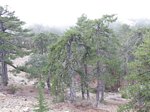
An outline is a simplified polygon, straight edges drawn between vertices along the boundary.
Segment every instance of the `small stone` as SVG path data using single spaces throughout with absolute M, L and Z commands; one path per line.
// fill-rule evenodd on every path
M 29 107 L 27 107 L 23 109 L 23 112 L 29 112 L 30 111 Z
M 0 97 L 4 97 L 7 96 L 2 93 L 0 93 Z

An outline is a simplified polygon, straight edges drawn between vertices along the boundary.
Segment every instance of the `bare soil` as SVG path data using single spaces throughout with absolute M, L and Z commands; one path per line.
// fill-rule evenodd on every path
M 35 85 L 36 80 L 30 80 L 27 78 L 28 74 L 22 72 L 18 74 L 14 75 L 10 72 L 9 73 L 9 83 L 8 87 L 0 87 L 0 112 L 33 112 L 34 109 L 36 104 L 37 104 L 37 99 L 38 91 Z M 90 94 L 91 97 L 90 100 L 81 100 L 81 95 L 82 94 L 78 93 L 77 94 L 78 99 L 77 102 L 72 104 L 68 102 L 56 103 L 52 102 L 52 97 L 48 95 L 47 89 L 45 89 L 45 96 L 47 104 L 48 104 L 49 112 L 117 112 L 117 109 L 119 105 L 124 104 L 128 102 L 129 101 L 120 97 L 122 96 L 118 93 L 106 93 L 105 96 L 105 101 L 104 103 L 99 105 L 100 106 L 96 108 L 94 98 L 95 100 L 95 94 Z M 29 56 L 26 56 L 22 58 L 18 58 L 13 62 L 17 65 L 23 65 L 29 58 Z M 14 68 L 8 67 L 10 71 L 11 70 Z

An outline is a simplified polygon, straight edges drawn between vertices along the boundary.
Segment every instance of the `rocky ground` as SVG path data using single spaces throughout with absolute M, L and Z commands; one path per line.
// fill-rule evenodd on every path
M 34 84 L 37 81 L 35 80 L 30 80 L 27 78 L 27 74 L 22 72 L 18 74 L 15 74 L 15 75 L 10 72 L 9 73 L 9 83 L 8 87 L 0 87 L 0 112 L 33 112 L 34 109 L 36 104 L 37 104 L 37 96 L 38 94 L 37 89 Z M 52 101 L 52 97 L 49 96 L 47 91 L 45 88 L 45 94 L 46 100 L 48 104 L 49 110 L 49 112 L 116 112 L 119 104 L 120 105 L 125 103 L 128 101 L 125 99 L 121 98 L 120 94 L 116 93 L 106 93 L 105 96 L 106 101 L 102 104 L 100 104 L 98 108 L 95 108 L 94 100 L 95 96 L 94 94 L 91 94 L 91 99 L 88 101 L 84 100 L 83 102 L 79 96 L 81 96 L 78 92 L 77 96 L 78 94 L 79 99 L 76 103 L 72 104 L 68 103 L 70 102 L 57 103 L 53 103 Z M 22 58 L 16 58 L 18 59 L 14 60 L 15 65 L 21 65 L 25 63 L 29 58 L 29 56 L 26 56 Z M 14 68 L 9 67 L 9 70 L 11 70 Z

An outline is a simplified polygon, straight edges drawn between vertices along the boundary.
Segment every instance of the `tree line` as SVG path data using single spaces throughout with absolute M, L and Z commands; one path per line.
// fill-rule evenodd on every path
M 62 34 L 53 33 L 48 31 L 44 32 L 36 33 L 31 30 L 23 28 L 24 23 L 14 15 L 16 13 L 8 11 L 7 7 L 0 6 L 0 53 L 1 71 L 2 85 L 7 86 L 8 82 L 7 64 L 11 66 L 18 70 L 30 73 L 32 78 L 38 78 L 44 82 L 47 86 L 49 90 L 49 94 L 53 96 L 56 101 L 63 101 L 68 100 L 72 103 L 76 101 L 76 93 L 81 91 L 82 99 L 88 99 L 89 101 L 91 92 L 95 93 L 95 105 L 97 106 L 104 101 L 104 93 L 107 91 L 118 91 L 118 88 L 121 88 L 121 93 L 126 97 L 132 99 L 128 104 L 123 106 L 120 110 L 128 110 L 133 109 L 140 112 L 142 111 L 145 112 L 149 109 L 150 99 L 150 92 L 149 94 L 150 86 L 149 82 L 150 78 L 150 54 L 150 30 L 149 26 L 131 26 L 124 24 L 116 24 L 117 18 L 115 15 L 105 15 L 100 18 L 96 19 L 90 19 L 84 14 L 79 17 L 75 26 L 69 28 Z M 30 55 L 28 54 L 32 54 L 30 60 L 23 66 L 19 67 L 14 65 L 12 62 L 13 59 L 19 56 Z M 94 80 L 96 85 L 93 89 L 91 84 Z

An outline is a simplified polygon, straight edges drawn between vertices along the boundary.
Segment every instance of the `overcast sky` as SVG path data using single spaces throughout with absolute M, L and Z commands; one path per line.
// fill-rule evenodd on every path
M 36 24 L 41 24 L 51 26 L 61 27 L 68 26 L 72 25 L 76 23 L 78 17 L 80 17 L 83 13 L 87 14 L 88 17 L 92 19 L 101 17 L 104 14 L 117 14 L 119 20 L 125 22 L 130 22 L 127 20 L 134 19 L 142 19 L 140 18 L 150 19 L 150 0 L 0 0 L 0 5 L 5 6 L 3 5 L 8 5 L 11 9 L 12 10 L 16 11 L 16 16 L 18 16 L 21 20 L 26 22 L 28 26 L 29 25 Z

